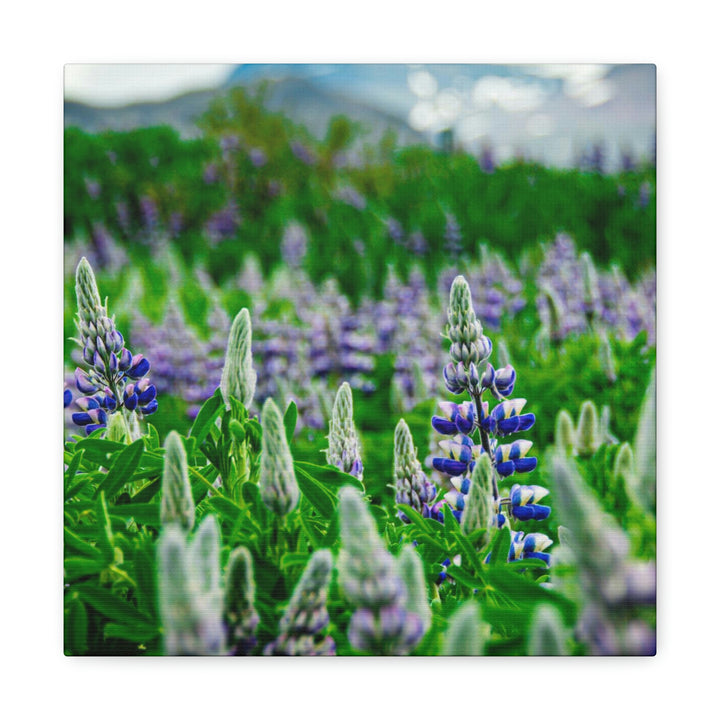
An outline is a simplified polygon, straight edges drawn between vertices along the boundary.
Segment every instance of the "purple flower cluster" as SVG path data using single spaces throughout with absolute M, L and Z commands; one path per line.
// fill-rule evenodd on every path
M 616 266 L 609 271 L 595 270 L 590 260 L 579 257 L 574 242 L 568 235 L 561 233 L 544 250 L 544 258 L 537 274 L 537 284 L 541 291 L 538 295 L 537 306 L 543 324 L 548 328 L 552 339 L 559 341 L 571 334 L 586 332 L 592 323 L 626 340 L 633 340 L 641 330 L 647 332 L 649 345 L 655 345 L 655 274 L 653 270 L 645 273 L 635 285 L 631 284 Z M 593 276 L 589 284 L 588 272 Z

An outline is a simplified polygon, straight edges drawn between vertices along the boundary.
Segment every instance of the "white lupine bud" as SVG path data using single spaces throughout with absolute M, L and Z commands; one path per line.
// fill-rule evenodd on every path
M 406 588 L 397 574 L 394 558 L 386 549 L 378 533 L 377 528 L 363 497 L 357 489 L 348 486 L 341 489 L 338 496 L 339 501 L 340 534 L 342 545 L 338 563 L 339 579 L 345 594 L 352 603 L 360 607 L 375 607 L 404 601 L 407 595 Z
M 405 605 L 406 609 L 419 617 L 424 631 L 430 628 L 432 616 L 425 579 L 423 564 L 417 552 L 413 547 L 407 545 L 402 548 L 397 562 L 399 574 L 407 590 L 407 599 Z
M 442 656 L 480 656 L 484 654 L 484 647 L 489 634 L 489 629 L 481 620 L 480 604 L 471 599 L 465 602 L 451 617 L 446 633 L 442 648 Z
M 77 267 L 76 274 L 76 296 L 77 302 L 79 323 L 88 325 L 92 323 L 97 326 L 97 321 L 104 313 L 103 307 L 94 273 L 90 264 L 86 258 L 82 257 Z
M 575 450 L 576 434 L 573 421 L 571 416 L 566 410 L 562 409 L 557 416 L 555 428 L 555 446 L 567 454 L 574 454 Z
M 575 446 L 579 455 L 584 456 L 590 456 L 597 450 L 600 445 L 599 428 L 599 421 L 597 408 L 592 400 L 587 400 L 582 404 L 578 423 Z
M 224 618 L 228 631 L 228 642 L 231 647 L 231 654 L 238 655 L 248 655 L 256 644 L 255 631 L 260 619 L 255 609 L 255 588 L 252 557 L 247 548 L 241 546 L 234 549 L 229 558 L 226 572 L 224 602 Z
M 234 397 L 242 403 L 247 409 L 250 405 L 255 391 L 257 374 L 253 367 L 252 352 L 252 327 L 250 315 L 247 309 L 243 308 L 234 319 L 229 336 L 225 360 L 222 373 L 220 388 L 226 407 L 230 409 L 230 396 Z
M 478 529 L 490 529 L 494 522 L 493 493 L 493 468 L 488 453 L 483 453 L 476 462 L 471 477 L 470 489 L 466 498 L 461 521 L 461 527 L 465 534 L 470 534 Z
M 634 443 L 635 466 L 637 471 L 636 483 L 632 490 L 646 509 L 654 513 L 656 500 L 656 372 L 653 368 L 650 380 L 640 412 Z
M 110 415 L 107 426 L 107 430 L 106 439 L 111 441 L 124 443 L 128 443 L 128 428 L 122 413 L 115 413 Z
M 262 448 L 259 484 L 262 498 L 268 508 L 280 515 L 286 515 L 297 506 L 299 499 L 299 490 L 295 475 L 293 460 L 287 440 L 282 416 L 272 398 L 267 398 L 263 406 L 261 414 L 262 436 L 261 448 Z
M 348 382 L 343 382 L 338 390 L 334 403 L 329 425 L 328 446 L 326 453 L 328 463 L 362 480 L 363 472 L 359 442 L 353 419 L 353 404 L 352 391 Z
M 616 382 L 617 378 L 616 366 L 614 357 L 610 343 L 607 334 L 603 331 L 600 336 L 599 358 L 602 369 L 608 382 L 612 383 Z
M 200 526 L 194 538 L 189 540 L 183 531 L 175 524 L 165 528 L 158 542 L 158 590 L 160 617 L 163 626 L 165 655 L 220 655 L 224 653 L 225 635 L 222 619 L 222 597 L 219 582 L 219 534 L 215 518 L 208 515 Z
M 165 452 L 162 482 L 162 489 L 160 515 L 162 526 L 177 524 L 185 531 L 191 530 L 195 521 L 195 506 L 192 497 L 188 471 L 187 458 L 183 441 L 177 431 L 171 431 L 168 435 L 165 442 Z
M 335 655 L 335 642 L 325 634 L 330 618 L 326 607 L 328 587 L 331 578 L 333 563 L 331 551 L 323 549 L 315 552 L 311 557 L 306 568 L 296 586 L 286 610 L 279 623 L 280 634 L 276 640 L 268 645 L 264 651 L 264 655 Z
M 531 621 L 528 644 L 528 656 L 561 656 L 568 655 L 567 642 L 567 633 L 562 622 L 560 614 L 556 608 L 547 604 L 541 604 L 536 610 Z

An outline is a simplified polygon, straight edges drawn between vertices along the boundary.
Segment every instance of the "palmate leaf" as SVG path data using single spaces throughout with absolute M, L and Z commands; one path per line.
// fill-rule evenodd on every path
M 326 485 L 331 486 L 337 490 L 344 485 L 351 485 L 364 492 L 363 483 L 356 477 L 340 470 L 340 469 L 328 464 L 324 465 L 320 465 L 302 461 L 294 461 L 295 469 L 302 469 L 311 475 L 318 481 Z

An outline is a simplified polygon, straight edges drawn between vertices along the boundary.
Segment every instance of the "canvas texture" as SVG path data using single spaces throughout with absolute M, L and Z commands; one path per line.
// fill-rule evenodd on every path
M 656 246 L 655 67 L 651 65 L 394 65 L 66 66 L 64 150 L 64 651 L 68 656 L 651 656 L 656 654 Z M 135 96 L 137 72 L 158 82 L 152 97 Z M 183 92 L 162 85 L 174 73 L 193 78 L 205 73 Z

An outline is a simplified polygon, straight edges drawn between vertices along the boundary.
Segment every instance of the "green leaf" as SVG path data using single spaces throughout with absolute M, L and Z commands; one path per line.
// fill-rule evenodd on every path
M 284 571 L 290 568 L 297 567 L 304 567 L 308 561 L 308 554 L 299 552 L 287 552 L 282 556 L 280 563 L 280 568 Z
M 105 637 L 115 638 L 127 640 L 136 643 L 145 643 L 155 638 L 159 633 L 159 629 L 149 624 L 143 624 L 125 625 L 114 623 L 107 623 L 104 628 Z
M 98 544 L 98 548 L 102 554 L 104 560 L 107 566 L 112 563 L 115 555 L 111 521 L 108 512 L 104 493 L 101 492 L 96 505 L 97 524 L 97 531 L 96 536 Z
M 84 456 L 84 451 L 80 450 L 74 454 L 64 474 L 64 478 L 65 486 L 67 487 L 70 481 L 73 479 L 77 472 Z
M 489 551 L 491 555 L 489 563 L 491 566 L 495 566 L 506 563 L 511 545 L 511 537 L 509 528 L 505 527 L 500 529 L 494 539 Z
M 145 435 L 145 440 L 147 448 L 150 451 L 158 449 L 160 446 L 160 439 L 159 434 L 157 430 L 152 424 L 148 423 L 147 426 L 147 431 Z
M 104 562 L 100 560 L 95 560 L 78 556 L 65 558 L 64 565 L 64 577 L 67 582 L 71 582 L 87 576 L 93 576 L 98 574 L 107 567 Z
M 291 444 L 293 439 L 297 421 L 298 413 L 297 407 L 294 401 L 291 400 L 286 410 L 283 421 L 285 429 L 286 438 L 289 446 Z
M 82 655 L 86 653 L 88 648 L 87 638 L 88 624 L 87 612 L 83 603 L 76 599 L 71 600 L 65 614 L 65 654 Z
M 233 524 L 236 522 L 241 512 L 241 508 L 231 500 L 225 496 L 217 495 L 207 499 L 207 504 L 209 505 L 226 520 Z
M 132 604 L 116 595 L 109 590 L 88 584 L 80 584 L 75 588 L 84 601 L 102 615 L 110 620 L 122 625 L 140 627 L 153 628 L 151 619 L 140 613 Z
M 337 468 L 331 465 L 319 465 L 302 461 L 295 461 L 294 464 L 297 470 L 299 468 L 307 472 L 320 482 L 338 489 L 343 486 L 350 485 L 364 492 L 364 487 L 362 482 L 356 477 L 343 472 Z
M 196 438 L 197 446 L 201 445 L 214 423 L 216 419 L 224 408 L 224 404 L 220 388 L 217 388 L 214 394 L 204 403 L 195 419 L 189 433 L 190 437 Z
M 103 490 L 108 497 L 112 497 L 124 484 L 132 480 L 133 474 L 138 466 L 144 450 L 144 441 L 140 439 L 127 446 L 123 446 L 124 450 L 117 455 L 110 469 L 104 479 L 98 486 L 96 490 L 96 498 Z
M 133 502 L 127 504 L 115 505 L 109 510 L 109 514 L 113 517 L 117 517 L 127 520 L 134 519 L 137 524 L 156 528 L 160 528 L 160 503 L 139 503 Z
M 108 460 L 110 456 L 117 452 L 127 448 L 126 444 L 100 438 L 90 437 L 79 441 L 75 445 L 76 451 L 85 450 L 85 459 L 97 464 L 107 466 Z
M 308 500 L 324 518 L 330 519 L 334 513 L 337 503 L 337 499 L 336 495 L 302 468 L 296 466 L 296 478 L 300 489 L 303 494 Z
M 102 560 L 102 552 L 95 546 L 87 542 L 67 528 L 64 528 L 64 538 L 65 550 L 66 554 L 69 548 L 88 557 L 88 558 L 99 561 Z

